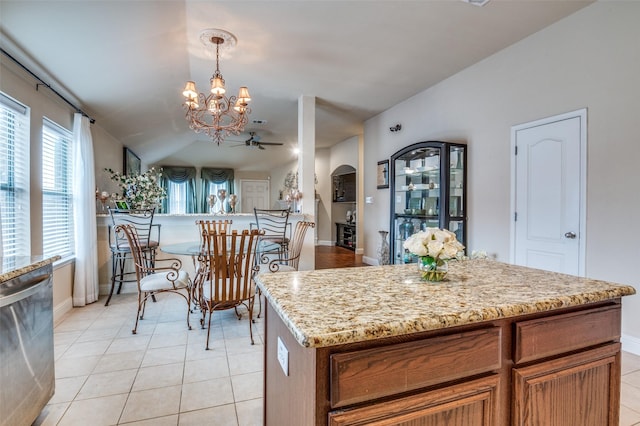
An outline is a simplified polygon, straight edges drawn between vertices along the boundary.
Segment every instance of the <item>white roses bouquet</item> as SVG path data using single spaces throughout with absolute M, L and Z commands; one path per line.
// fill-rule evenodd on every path
M 436 259 L 448 259 L 455 258 L 459 252 L 463 250 L 465 246 L 458 242 L 454 233 L 448 230 L 436 228 L 428 228 L 424 231 L 418 232 L 412 235 L 404 242 L 403 247 L 413 254 L 419 257 L 423 257 L 427 256 Z
M 428 281 L 441 281 L 447 273 L 447 266 L 445 260 L 457 257 L 458 253 L 462 251 L 465 247 L 459 242 L 458 242 L 454 233 L 448 230 L 436 228 L 428 228 L 424 231 L 420 231 L 412 235 L 404 242 L 403 247 L 412 254 L 419 257 L 418 267 L 421 272 L 422 279 Z
M 112 198 L 116 201 L 123 200 L 127 202 L 130 208 L 149 208 L 158 205 L 166 196 L 166 192 L 159 184 L 159 180 L 162 170 L 156 171 L 153 167 L 144 173 L 136 175 L 123 175 L 110 169 L 105 169 L 110 175 L 111 180 L 118 184 L 122 192 L 121 194 L 112 194 Z

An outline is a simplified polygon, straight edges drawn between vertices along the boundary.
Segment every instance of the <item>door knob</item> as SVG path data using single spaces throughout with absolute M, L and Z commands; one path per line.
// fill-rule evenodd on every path
M 573 232 L 567 232 L 563 235 L 567 238 L 570 239 L 574 239 L 576 238 L 576 234 Z

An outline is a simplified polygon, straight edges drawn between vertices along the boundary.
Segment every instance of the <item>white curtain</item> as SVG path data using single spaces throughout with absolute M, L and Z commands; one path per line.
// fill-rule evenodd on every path
M 73 291 L 73 306 L 82 306 L 97 301 L 99 292 L 97 242 L 96 215 L 95 186 L 95 172 L 93 146 L 89 119 L 81 114 L 76 112 L 74 118 L 73 145 L 73 157 L 74 161 L 73 178 L 75 241 L 75 271 Z

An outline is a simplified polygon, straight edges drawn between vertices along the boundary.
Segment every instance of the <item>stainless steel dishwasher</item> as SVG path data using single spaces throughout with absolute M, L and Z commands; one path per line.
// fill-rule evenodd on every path
M 54 393 L 55 382 L 54 373 L 52 287 L 52 266 L 49 264 L 0 283 L 0 426 L 27 426 L 32 424 Z

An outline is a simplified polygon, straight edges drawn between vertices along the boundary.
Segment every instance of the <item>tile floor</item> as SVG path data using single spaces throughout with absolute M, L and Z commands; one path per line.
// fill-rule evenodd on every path
M 35 425 L 171 425 L 262 425 L 262 387 L 264 322 L 258 317 L 254 326 L 255 346 L 250 344 L 246 309 L 242 321 L 238 321 L 232 310 L 214 314 L 211 351 L 204 351 L 206 331 L 199 327 L 199 313 L 191 314 L 192 331 L 186 330 L 184 302 L 179 296 L 167 294 L 160 295 L 156 304 L 148 304 L 145 319 L 141 321 L 137 335 L 131 335 L 135 309 L 135 295 L 115 295 L 109 307 L 103 307 L 104 300 L 72 311 L 55 327 L 56 393 L 35 423 Z M 640 425 L 640 356 L 623 352 L 620 426 Z
M 622 352 L 622 369 L 621 400 L 620 426 L 640 426 L 640 356 L 635 355 L 627 352 Z
M 186 302 L 177 295 L 160 294 L 157 303 L 148 303 L 145 319 L 140 321 L 137 335 L 131 333 L 135 317 L 136 294 L 114 295 L 109 306 L 104 306 L 104 299 L 83 308 L 73 309 L 54 329 L 56 393 L 33 425 L 180 425 L 262 425 L 262 388 L 264 322 L 259 317 L 254 324 L 254 346 L 250 344 L 247 309 L 240 309 L 244 319 L 239 321 L 232 310 L 216 312 L 213 318 L 209 352 L 205 350 L 206 329 L 202 330 L 199 323 L 200 313 L 190 314 L 192 330 L 186 330 Z

